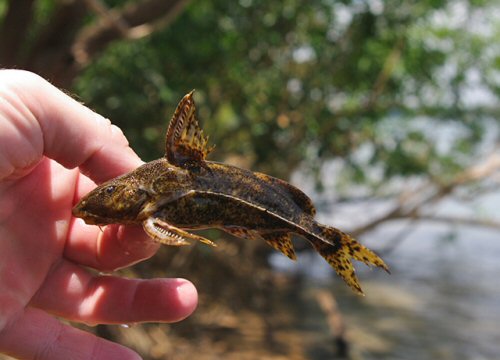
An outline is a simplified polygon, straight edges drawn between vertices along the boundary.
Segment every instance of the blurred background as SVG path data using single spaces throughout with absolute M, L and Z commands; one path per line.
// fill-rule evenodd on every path
M 318 208 L 318 220 L 348 230 L 385 259 L 393 275 L 357 266 L 366 297 L 355 296 L 303 239 L 293 239 L 300 259 L 294 263 L 261 243 L 232 238 L 214 230 L 204 234 L 220 244 L 215 250 L 199 244 L 181 248 L 164 247 L 154 258 L 120 272 L 128 277 L 186 277 L 199 288 L 200 304 L 194 315 L 179 324 L 128 324 L 82 328 L 135 349 L 146 359 L 304 359 L 499 359 L 500 351 L 500 5 L 494 0 L 349 1 L 181 0 L 0 0 L 0 66 L 27 69 L 42 75 L 121 127 L 137 153 L 146 161 L 163 156 L 166 125 L 180 98 L 193 88 L 202 127 L 217 146 L 210 159 L 231 163 L 289 180 L 311 196 Z

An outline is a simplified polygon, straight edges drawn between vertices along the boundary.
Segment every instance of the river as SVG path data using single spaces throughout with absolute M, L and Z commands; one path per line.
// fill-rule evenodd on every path
M 347 338 L 351 345 L 350 356 L 354 359 L 442 359 L 465 360 L 500 359 L 500 232 L 479 227 L 455 226 L 430 222 L 420 222 L 416 228 L 408 227 L 406 221 L 398 221 L 379 226 L 376 230 L 364 235 L 361 240 L 372 249 L 378 249 L 390 239 L 399 235 L 406 228 L 409 232 L 403 241 L 384 257 L 393 274 L 389 275 L 381 271 L 368 269 L 362 264 L 357 264 L 358 274 L 366 296 L 361 298 L 350 292 L 319 256 L 308 252 L 299 253 L 298 265 L 292 264 L 277 253 L 269 259 L 274 267 L 285 272 L 298 272 L 307 279 L 296 292 L 305 294 L 319 288 L 326 289 L 335 295 L 347 327 Z M 298 306 L 309 324 L 308 331 L 317 332 L 318 341 L 311 346 L 310 358 L 321 360 L 334 357 L 334 348 L 323 349 L 317 345 L 330 340 L 323 314 L 309 305 L 310 297 L 298 296 Z M 497 196 L 483 201 L 482 209 L 494 210 L 499 202 Z M 452 209 L 456 212 L 467 213 L 451 202 L 442 206 L 442 210 Z M 319 217 L 323 219 L 329 216 L 323 213 Z

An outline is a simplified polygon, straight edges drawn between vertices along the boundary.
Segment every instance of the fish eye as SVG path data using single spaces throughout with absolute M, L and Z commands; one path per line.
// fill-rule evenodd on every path
M 113 185 L 109 185 L 111 186 L 107 186 L 105 189 L 105 193 L 109 195 L 113 193 L 114 192 L 116 187 Z

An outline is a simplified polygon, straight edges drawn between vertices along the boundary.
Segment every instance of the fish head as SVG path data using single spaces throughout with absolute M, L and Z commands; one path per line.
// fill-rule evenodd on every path
M 82 218 L 87 224 L 104 225 L 114 223 L 137 223 L 141 221 L 139 214 L 148 201 L 152 196 L 149 190 L 137 183 L 131 173 L 102 184 L 83 197 L 73 208 L 72 213 L 75 217 Z

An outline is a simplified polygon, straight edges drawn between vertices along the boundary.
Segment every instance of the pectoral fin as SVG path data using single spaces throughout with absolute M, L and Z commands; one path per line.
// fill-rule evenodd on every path
M 193 91 L 183 97 L 178 106 L 171 120 L 167 131 L 166 140 L 166 151 L 165 156 L 170 163 L 177 166 L 186 168 L 202 164 L 208 153 L 212 151 L 213 147 L 208 146 L 208 138 L 204 135 L 202 130 L 199 125 L 196 114 L 196 108 L 193 97 Z
M 169 224 L 159 218 L 150 217 L 143 222 L 143 227 L 146 233 L 154 240 L 166 245 L 178 246 L 185 245 L 189 245 L 188 239 L 198 241 L 213 246 L 217 245 L 210 240 L 209 240 L 201 236 L 193 234 Z

